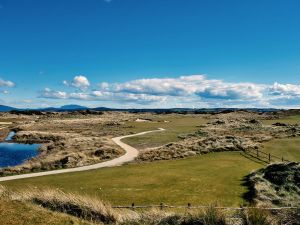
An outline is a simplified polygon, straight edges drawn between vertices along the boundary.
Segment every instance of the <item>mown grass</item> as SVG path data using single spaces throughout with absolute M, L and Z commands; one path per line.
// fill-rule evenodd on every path
M 261 121 L 266 125 L 271 125 L 277 122 L 283 123 L 294 124 L 300 124 L 300 115 L 293 115 L 295 116 L 290 116 L 283 118 L 278 119 L 266 120 Z
M 300 161 L 300 137 L 295 137 L 293 138 L 276 139 L 264 144 L 264 148 L 262 150 L 268 153 L 281 157 L 290 161 Z M 271 120 L 263 120 L 262 122 L 267 125 L 271 125 L 277 122 L 291 124 L 300 124 L 300 115 L 296 115 L 292 116 L 289 116 L 284 118 Z
M 64 191 L 85 194 L 98 197 L 115 205 L 128 205 L 134 202 L 136 205 L 143 204 L 158 204 L 161 202 L 178 205 L 190 203 L 194 205 L 218 202 L 222 205 L 238 205 L 244 203 L 243 194 L 247 191 L 247 187 L 243 186 L 243 178 L 252 171 L 262 167 L 263 165 L 244 157 L 240 152 L 224 152 L 222 153 L 215 153 L 178 160 L 148 163 L 144 164 L 132 164 L 119 167 L 82 172 L 64 174 L 4 182 L 3 184 L 10 188 L 15 189 L 31 186 L 40 188 L 47 187 L 51 187 L 58 188 Z
M 161 121 L 145 122 L 128 122 L 126 125 L 130 126 L 129 130 L 134 133 L 157 129 L 158 128 L 164 128 L 167 130 L 158 134 L 156 133 L 151 133 L 146 135 L 133 137 L 124 139 L 123 141 L 128 144 L 140 149 L 151 147 L 155 147 L 172 142 L 179 141 L 178 135 L 194 132 L 200 128 L 198 127 L 208 122 L 208 119 L 206 119 L 202 116 L 196 115 L 195 116 L 191 115 L 173 115 L 169 116 L 164 116 Z M 164 120 L 169 121 L 164 123 Z
M 299 162 L 300 160 L 300 137 L 292 137 L 294 138 L 275 139 L 271 141 L 264 144 L 264 149 L 263 147 L 262 151 L 281 157 L 285 157 L 283 158 L 290 161 L 295 161 Z

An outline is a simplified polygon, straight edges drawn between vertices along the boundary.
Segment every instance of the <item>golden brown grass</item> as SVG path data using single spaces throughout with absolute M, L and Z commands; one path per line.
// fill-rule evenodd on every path
M 85 196 L 78 195 L 70 193 L 66 193 L 59 190 L 51 189 L 46 189 L 42 190 L 40 189 L 30 188 L 25 190 L 14 192 L 11 196 L 12 199 L 33 203 L 56 212 L 60 212 L 68 214 L 91 222 L 100 223 L 115 223 L 120 220 L 120 216 L 116 213 L 114 211 L 109 204 L 105 203 L 98 199 Z
M 0 186 L 0 224 L 3 225 L 54 225 L 89 225 L 90 223 L 69 215 L 58 212 L 50 211 L 41 207 L 37 205 L 15 199 L 16 196 L 13 196 L 13 193 L 7 190 Z
M 48 224 L 54 225 L 59 224 L 103 224 L 136 225 L 209 225 L 226 225 L 232 224 L 232 219 L 242 225 L 275 225 L 280 221 L 287 225 L 289 221 L 297 221 L 299 211 L 285 212 L 274 214 L 269 211 L 264 209 L 246 208 L 241 211 L 226 211 L 215 204 L 211 205 L 207 208 L 191 209 L 163 209 L 156 208 L 131 210 L 129 209 L 114 209 L 109 204 L 105 203 L 99 199 L 67 193 L 57 190 L 46 189 L 44 190 L 32 188 L 16 192 L 12 192 L 0 186 L 0 224 Z M 21 221 L 25 216 L 29 216 L 28 220 Z M 79 219 L 72 218 L 66 214 L 78 217 Z M 14 220 L 10 223 L 10 220 L 14 214 Z

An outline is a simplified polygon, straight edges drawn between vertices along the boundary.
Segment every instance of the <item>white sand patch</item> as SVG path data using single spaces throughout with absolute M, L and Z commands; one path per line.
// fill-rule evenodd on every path
M 139 118 L 134 121 L 136 122 L 151 122 L 151 120 L 145 119 L 141 119 Z
M 8 125 L 12 124 L 12 122 L 0 122 L 0 125 Z

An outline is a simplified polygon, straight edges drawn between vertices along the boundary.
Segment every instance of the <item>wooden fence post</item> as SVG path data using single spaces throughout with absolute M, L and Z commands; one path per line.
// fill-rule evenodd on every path
M 163 210 L 164 206 L 164 204 L 162 203 L 160 203 L 160 209 Z
M 191 207 L 191 203 L 188 203 L 188 207 L 186 208 L 190 209 Z

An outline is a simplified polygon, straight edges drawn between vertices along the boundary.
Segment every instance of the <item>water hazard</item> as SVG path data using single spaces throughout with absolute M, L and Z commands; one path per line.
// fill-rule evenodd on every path
M 40 144 L 22 144 L 16 143 L 2 142 L 4 143 L 0 143 L 0 168 L 11 166 L 15 166 L 20 164 L 29 159 L 39 154 L 38 149 L 40 146 Z M 5 141 L 11 141 L 13 136 L 16 134 L 14 132 L 10 132 Z

